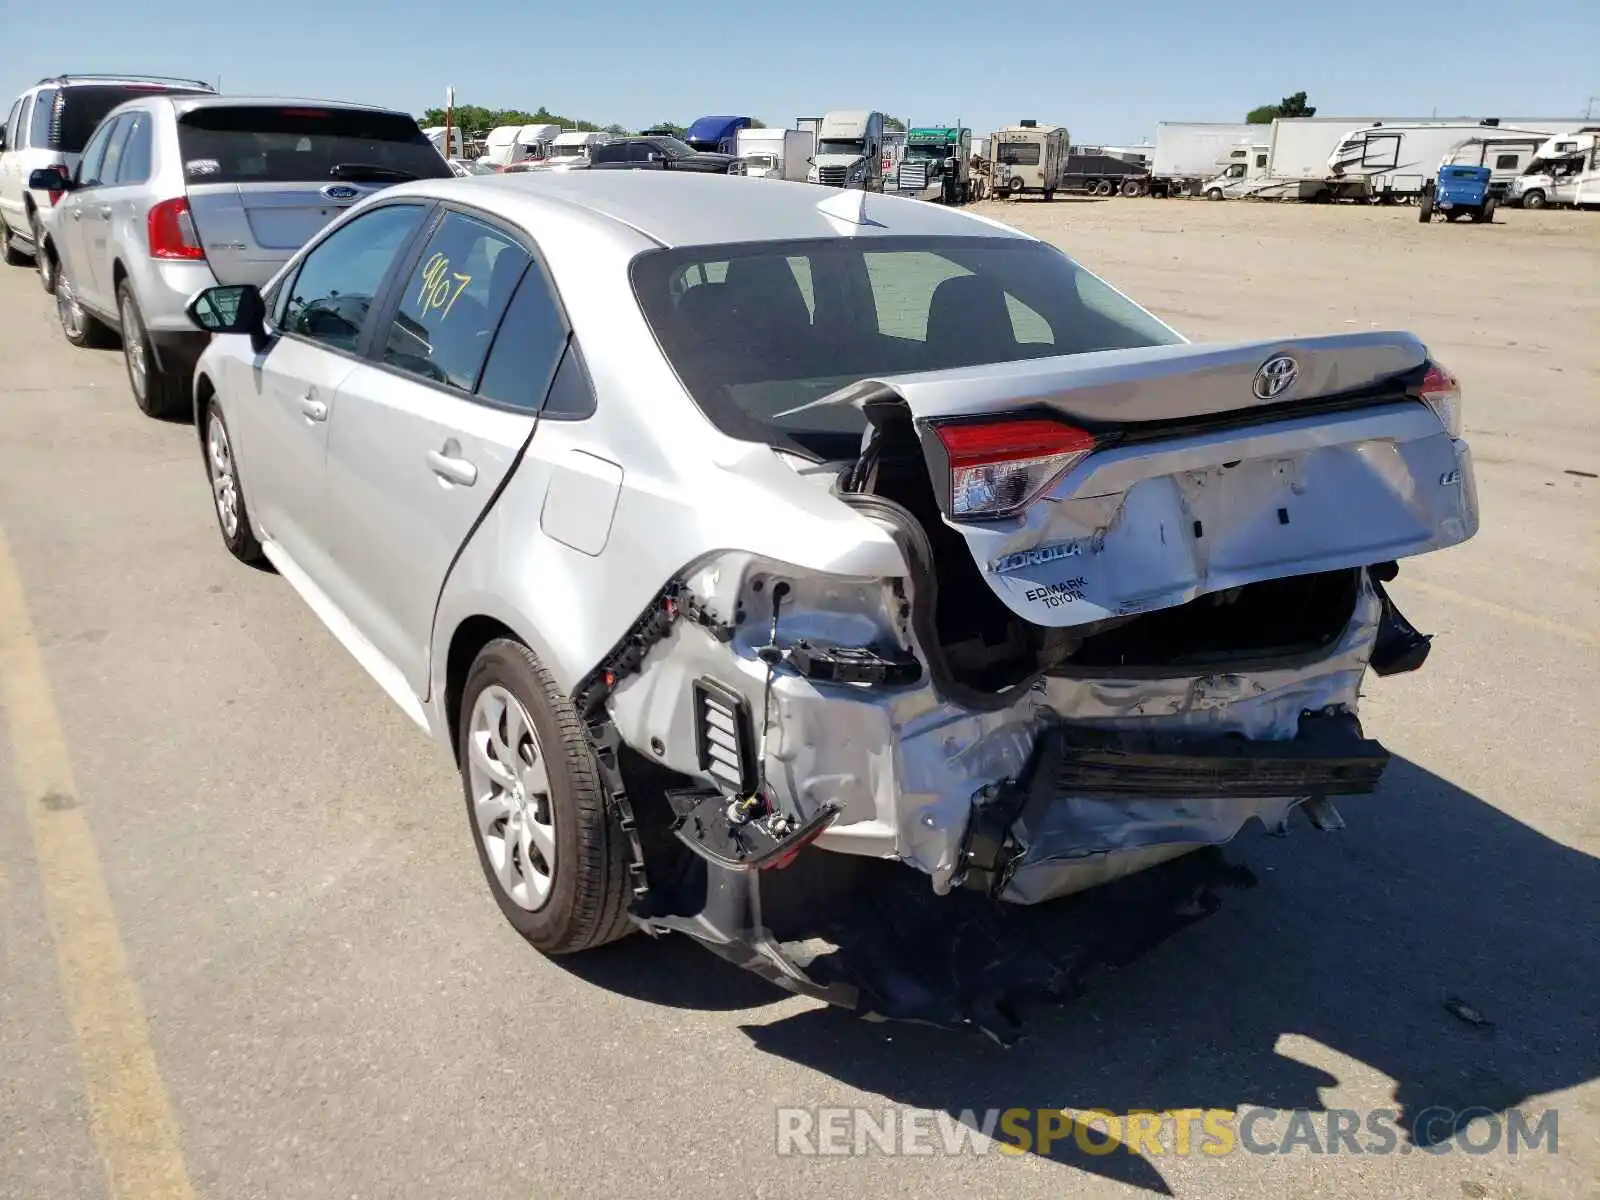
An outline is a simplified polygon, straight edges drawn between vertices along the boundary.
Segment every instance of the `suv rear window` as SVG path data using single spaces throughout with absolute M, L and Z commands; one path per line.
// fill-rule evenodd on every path
M 452 177 L 452 170 L 411 117 L 401 114 L 331 107 L 244 105 L 199 108 L 183 115 L 177 125 L 187 181 L 194 183 L 308 182 L 335 179 L 370 182 L 397 182 L 411 179 Z
M 153 94 L 191 94 L 200 89 L 178 88 L 154 83 L 105 85 L 73 84 L 61 87 L 55 94 L 54 104 L 50 107 L 46 141 L 35 140 L 33 144 L 66 154 L 81 154 L 95 130 L 110 111 L 125 101 Z M 41 129 L 37 108 L 33 128 L 36 135 Z

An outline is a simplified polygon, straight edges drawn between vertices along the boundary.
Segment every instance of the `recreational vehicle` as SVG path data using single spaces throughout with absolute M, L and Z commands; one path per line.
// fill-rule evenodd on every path
M 1417 124 L 1375 124 L 1351 131 L 1342 138 L 1327 162 L 1327 186 L 1332 199 L 1397 200 L 1421 195 L 1447 155 L 1469 138 L 1490 135 L 1497 137 L 1510 136 L 1537 140 L 1550 136 L 1551 130 L 1509 128 L 1495 123 Z
M 1068 154 L 1069 136 L 1066 127 L 1040 124 L 1033 120 L 1023 120 L 1017 125 L 995 131 L 990 138 L 991 155 L 994 165 L 994 188 L 998 194 L 1014 199 L 1025 194 L 1039 194 L 1051 201 L 1060 185 Z
M 1513 181 L 1508 192 L 1508 200 L 1525 208 L 1535 209 L 1551 206 L 1600 207 L 1600 130 L 1587 127 L 1581 132 L 1553 137 L 1539 147 L 1523 174 Z

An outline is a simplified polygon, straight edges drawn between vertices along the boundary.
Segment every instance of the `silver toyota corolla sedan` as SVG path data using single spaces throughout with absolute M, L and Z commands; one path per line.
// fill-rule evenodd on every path
M 1086 966 L 1171 932 L 1247 875 L 1218 850 L 1251 821 L 1279 828 L 1297 808 L 1320 829 L 1341 824 L 1331 797 L 1373 791 L 1389 758 L 1355 716 L 1363 678 L 1418 668 L 1430 647 L 1386 595 L 1399 559 L 1464 542 L 1479 523 L 1456 381 L 1412 335 L 1380 332 L 1196 346 L 1052 246 L 985 218 L 925 203 L 760 180 L 629 171 L 489 176 L 398 185 L 361 203 L 318 236 L 265 287 L 214 287 L 193 299 L 190 316 L 214 336 L 196 371 L 196 421 L 224 542 L 240 560 L 268 559 L 398 706 L 458 762 L 476 851 L 501 911 L 542 952 L 577 952 L 638 928 L 683 931 L 779 984 L 869 1013 L 1007 1031 L 1015 997 L 1070 985 Z

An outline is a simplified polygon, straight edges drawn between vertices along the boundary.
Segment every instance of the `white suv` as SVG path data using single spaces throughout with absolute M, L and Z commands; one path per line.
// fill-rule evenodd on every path
M 211 93 L 216 90 L 204 82 L 151 76 L 73 74 L 47 78 L 23 92 L 12 105 L 0 134 L 0 248 L 8 265 L 23 265 L 36 258 L 46 291 L 54 291 L 54 262 L 36 253 L 40 231 L 40 211 L 57 203 L 61 193 L 31 190 L 27 184 L 32 171 L 61 165 L 75 172 L 85 146 L 104 116 L 123 102 L 151 92 Z

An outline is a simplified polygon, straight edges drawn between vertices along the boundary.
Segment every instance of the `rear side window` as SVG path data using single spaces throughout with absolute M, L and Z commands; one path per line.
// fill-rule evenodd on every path
M 409 115 L 355 109 L 262 105 L 207 106 L 182 115 L 177 126 L 186 179 L 191 183 L 257 183 L 318 182 L 333 179 L 370 182 L 398 182 L 412 179 L 452 177 L 449 166 Z
M 535 264 L 524 273 L 497 332 L 478 387 L 480 397 L 526 411 L 537 411 L 543 404 L 567 343 L 567 329 L 554 294 L 542 270 Z
M 108 113 L 125 101 L 154 93 L 176 93 L 184 90 L 155 85 L 75 85 L 61 89 L 56 100 L 50 126 L 50 148 L 66 154 L 81 153 L 96 129 Z
M 20 144 L 19 148 L 29 146 L 28 135 L 30 131 L 31 119 L 35 101 L 32 97 L 25 97 L 17 119 L 17 135 Z
M 139 112 L 129 116 L 130 126 L 126 141 L 123 147 L 116 175 L 107 181 L 119 184 L 135 184 L 147 181 L 152 170 L 152 119 L 149 113 Z
M 34 148 L 48 148 L 50 144 L 50 134 L 57 89 L 45 87 L 36 94 L 28 138 L 29 145 Z
M 403 288 L 382 357 L 389 366 L 462 391 L 475 389 L 497 327 L 532 257 L 505 232 L 459 213 L 447 213 L 424 247 Z
M 107 144 L 107 148 L 99 174 L 99 182 L 103 184 L 112 184 L 116 182 L 120 170 L 123 154 L 134 120 L 133 115 L 124 115 L 116 119 L 115 127 Z

